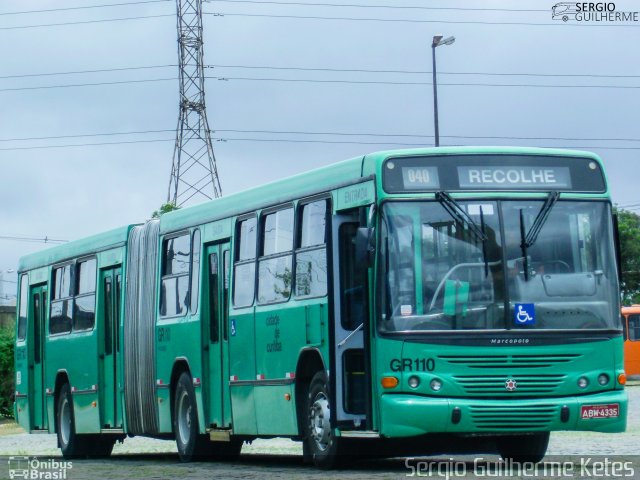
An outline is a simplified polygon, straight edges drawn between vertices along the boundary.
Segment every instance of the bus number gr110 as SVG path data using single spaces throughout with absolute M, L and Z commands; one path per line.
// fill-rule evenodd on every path
M 432 358 L 418 358 L 410 359 L 406 358 L 400 359 L 395 358 L 390 361 L 390 367 L 393 372 L 414 372 L 427 371 L 431 372 L 435 370 L 435 360 Z

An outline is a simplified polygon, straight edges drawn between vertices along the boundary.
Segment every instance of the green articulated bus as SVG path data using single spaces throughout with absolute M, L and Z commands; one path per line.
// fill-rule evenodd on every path
M 401 455 L 498 452 L 504 459 L 538 461 L 544 457 L 551 430 L 622 432 L 626 426 L 627 407 L 619 303 L 617 229 L 601 160 L 591 152 L 507 147 L 447 148 L 381 151 L 167 214 L 151 221 L 65 244 L 22 258 L 19 268 L 15 416 L 27 432 L 55 432 L 64 457 L 110 455 L 115 442 L 131 435 L 175 439 L 181 459 L 238 456 L 243 443 L 258 438 L 287 437 L 303 442 L 304 459 L 325 468 L 353 455 Z

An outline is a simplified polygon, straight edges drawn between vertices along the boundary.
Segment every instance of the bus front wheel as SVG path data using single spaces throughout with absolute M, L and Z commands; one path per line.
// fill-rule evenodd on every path
M 331 413 L 329 380 L 325 372 L 321 371 L 315 374 L 308 387 L 305 410 L 305 435 L 306 449 L 315 466 L 328 469 L 334 467 L 338 459 L 339 449 L 339 439 L 335 436 L 331 426 Z
M 195 458 L 206 457 L 209 445 L 208 438 L 204 435 L 199 435 L 199 425 L 197 411 L 197 406 L 194 387 L 190 375 L 184 372 L 180 376 L 176 386 L 174 400 L 173 427 L 179 456 L 182 462 L 188 462 Z
M 522 463 L 526 462 L 537 463 L 543 460 L 546 453 L 550 436 L 549 432 L 542 432 L 526 435 L 512 435 L 497 437 L 496 442 L 498 451 L 504 460 L 510 460 L 517 463 Z

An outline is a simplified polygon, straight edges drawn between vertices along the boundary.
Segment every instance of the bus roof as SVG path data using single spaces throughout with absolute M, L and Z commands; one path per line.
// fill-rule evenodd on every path
M 19 271 L 23 272 L 61 262 L 71 258 L 93 254 L 106 249 L 123 245 L 127 242 L 129 231 L 134 225 L 123 226 L 103 233 L 59 245 L 22 257 L 19 264 Z

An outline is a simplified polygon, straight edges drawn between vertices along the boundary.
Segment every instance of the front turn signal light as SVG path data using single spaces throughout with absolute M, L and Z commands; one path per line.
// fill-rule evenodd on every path
M 394 388 L 399 385 L 399 380 L 395 377 L 383 377 L 381 381 L 382 387 L 386 389 L 389 389 Z
M 620 373 L 617 379 L 619 384 L 621 385 L 625 385 L 627 381 L 627 378 L 625 373 Z

